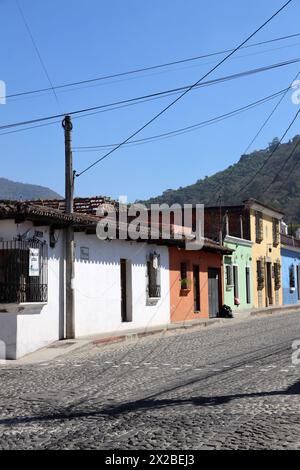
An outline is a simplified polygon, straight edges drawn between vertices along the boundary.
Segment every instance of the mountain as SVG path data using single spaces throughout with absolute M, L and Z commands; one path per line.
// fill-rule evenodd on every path
M 286 143 L 280 144 L 276 137 L 267 148 L 255 151 L 247 155 L 242 155 L 237 163 L 211 176 L 197 181 L 191 185 L 177 189 L 168 189 L 161 195 L 143 202 L 147 204 L 164 202 L 168 204 L 177 203 L 181 204 L 188 203 L 202 203 L 210 205 L 227 204 L 238 204 L 242 201 L 251 197 L 280 209 L 286 214 L 285 221 L 300 223 L 300 136 L 298 135 Z M 257 177 L 251 181 L 252 177 L 258 172 Z M 274 183 L 268 188 L 274 178 Z
M 46 187 L 35 185 L 16 182 L 4 178 L 0 178 L 0 199 L 15 200 L 21 200 L 31 199 L 29 200 L 38 199 L 47 199 L 62 198 L 59 194 Z

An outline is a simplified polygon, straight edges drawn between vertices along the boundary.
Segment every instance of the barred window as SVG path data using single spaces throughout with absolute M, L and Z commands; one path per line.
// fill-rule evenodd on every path
M 281 267 L 280 260 L 277 260 L 274 264 L 274 278 L 275 290 L 279 290 L 281 287 Z
M 185 261 L 180 263 L 180 286 L 182 290 L 189 290 L 190 288 L 190 279 L 188 266 L 188 262 Z
M 280 240 L 280 236 L 279 221 L 278 219 L 273 219 L 273 246 L 275 247 L 279 245 Z
M 264 288 L 265 282 L 264 264 L 262 260 L 257 260 L 257 288 L 258 290 L 262 290 Z
M 233 269 L 232 265 L 228 264 L 226 266 L 226 286 L 228 287 L 232 287 L 234 285 L 233 278 Z
M 263 239 L 263 220 L 262 213 L 257 211 L 255 214 L 255 224 L 256 238 L 256 242 L 260 244 Z
M 47 277 L 47 264 L 48 260 L 47 245 L 36 240 L 11 240 L 13 241 L 0 242 L 0 303 L 46 302 L 48 286 Z
M 160 272 L 161 268 L 160 259 L 160 255 L 155 252 L 150 254 L 147 263 L 147 273 L 148 281 L 147 286 L 148 296 L 151 298 L 161 298 L 161 279 Z
M 296 284 L 295 283 L 295 271 L 293 263 L 291 266 L 290 264 L 289 271 L 289 285 L 290 289 L 294 289 Z

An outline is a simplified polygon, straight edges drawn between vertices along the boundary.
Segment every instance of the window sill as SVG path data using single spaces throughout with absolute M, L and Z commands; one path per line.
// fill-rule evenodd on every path
M 183 296 L 187 296 L 191 291 L 191 289 L 180 289 L 180 295 Z
M 40 312 L 45 305 L 47 305 L 47 302 L 31 302 L 21 303 L 23 302 L 17 303 L 18 302 L 14 303 L 0 303 L 0 314 L 3 313 L 19 314 L 26 313 L 33 313 Z
M 161 297 L 148 297 L 146 303 L 147 306 L 153 306 L 157 304 L 161 299 Z

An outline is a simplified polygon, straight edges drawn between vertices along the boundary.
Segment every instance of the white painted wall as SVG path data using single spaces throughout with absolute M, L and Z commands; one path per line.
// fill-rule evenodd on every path
M 86 235 L 82 233 L 76 233 L 75 296 L 76 334 L 78 336 L 110 332 L 116 334 L 125 330 L 136 328 L 143 328 L 156 325 L 164 325 L 170 322 L 169 275 L 169 268 L 168 247 L 145 244 L 145 243 L 116 240 L 108 241 L 101 241 L 94 235 Z M 161 298 L 153 305 L 148 305 L 146 292 L 147 278 L 146 262 L 148 253 L 154 251 L 160 254 L 161 264 Z M 121 257 L 130 260 L 132 265 L 132 322 L 121 323 L 121 300 L 120 261 Z M 80 246 L 89 247 L 90 262 L 80 260 Z
M 31 237 L 36 229 L 44 232 L 44 238 L 48 245 L 48 301 L 46 305 L 38 304 L 20 304 L 19 308 L 15 305 L 7 306 L 0 305 L 0 354 L 3 356 L 5 350 L 7 359 L 15 359 L 45 346 L 50 343 L 63 337 L 63 317 L 64 313 L 63 304 L 63 296 L 64 290 L 62 284 L 63 280 L 64 260 L 64 252 L 63 235 L 62 231 L 55 232 L 57 237 L 59 235 L 58 243 L 54 249 L 49 248 L 49 227 L 33 227 L 31 222 L 27 222 L 20 224 L 15 224 L 13 220 L 0 221 L 0 239 L 6 240 L 10 240 L 18 235 L 23 234 L 29 229 L 27 236 Z M 3 310 L 8 310 L 8 313 Z
M 168 324 L 170 319 L 169 276 L 169 260 L 167 247 L 127 241 L 101 241 L 95 236 L 80 232 L 75 234 L 76 251 L 75 270 L 75 326 L 76 336 L 81 336 L 111 332 L 117 334 L 126 330 Z M 55 248 L 51 249 L 49 245 L 49 227 L 33 227 L 30 222 L 15 224 L 13 220 L 0 221 L 0 239 L 9 240 L 28 231 L 27 236 L 32 237 L 35 229 L 41 230 L 48 245 L 48 301 L 46 305 L 26 304 L 15 305 L 9 311 L 0 304 L 0 359 L 3 359 L 3 350 L 6 350 L 6 357 L 14 359 L 36 350 L 64 336 L 64 271 L 65 267 L 64 254 L 64 238 L 63 231 L 55 231 L 59 238 Z M 121 300 L 120 261 L 121 257 L 131 261 L 132 307 L 132 322 L 121 323 Z M 147 255 L 154 251 L 160 254 L 161 268 L 161 298 L 150 304 L 147 298 L 147 271 L 146 267 Z M 80 247 L 89 247 L 89 261 L 80 261 Z

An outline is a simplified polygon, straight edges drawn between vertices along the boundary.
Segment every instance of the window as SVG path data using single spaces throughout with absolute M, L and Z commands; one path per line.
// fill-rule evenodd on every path
M 35 240 L 15 240 L 6 242 L 0 242 L 0 303 L 42 302 L 47 302 L 47 262 L 48 258 L 47 249 L 47 245 Z
M 295 274 L 294 265 L 292 265 L 294 264 L 290 265 L 289 270 L 289 288 L 292 290 L 296 289 L 295 288 Z
M 226 266 L 226 285 L 228 288 L 233 286 L 234 285 L 233 276 L 233 272 L 232 265 L 228 264 Z
M 281 287 L 281 266 L 279 258 L 274 264 L 274 278 L 275 290 L 279 290 Z
M 262 290 L 264 288 L 265 282 L 264 264 L 262 260 L 257 260 L 257 288 L 258 290 Z
M 155 252 L 150 254 L 147 263 L 147 269 L 148 283 L 147 288 L 149 298 L 161 298 L 161 292 L 160 269 L 160 255 Z
M 234 265 L 233 268 L 233 273 L 234 291 L 234 297 L 237 298 L 239 297 L 239 290 L 238 273 L 238 266 Z
M 256 243 L 261 243 L 263 239 L 263 220 L 262 213 L 260 212 L 256 212 L 255 215 L 255 223 L 256 239 Z
M 298 300 L 300 300 L 300 264 L 297 264 L 297 286 L 298 296 Z
M 186 262 L 181 262 L 180 265 L 180 286 L 181 290 L 190 290 L 190 286 L 191 282 L 189 274 L 188 263 Z
M 279 221 L 278 219 L 273 219 L 272 225 L 273 227 L 273 246 L 276 247 L 279 245 L 280 239 Z
M 180 265 L 180 273 L 181 289 L 187 289 L 188 285 L 187 284 L 187 263 L 185 262 L 181 262 Z

